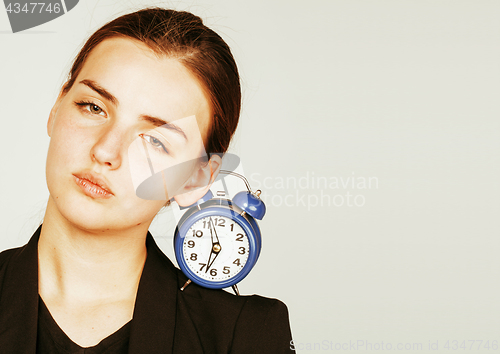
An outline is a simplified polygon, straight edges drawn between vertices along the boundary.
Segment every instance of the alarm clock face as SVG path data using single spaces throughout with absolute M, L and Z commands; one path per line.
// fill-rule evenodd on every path
M 219 215 L 210 215 L 204 217 L 193 223 L 186 233 L 183 241 L 182 250 L 183 257 L 187 266 L 192 273 L 205 280 L 211 282 L 216 282 L 225 281 L 238 275 L 247 263 L 250 251 L 250 245 L 248 236 L 240 224 L 233 219 Z

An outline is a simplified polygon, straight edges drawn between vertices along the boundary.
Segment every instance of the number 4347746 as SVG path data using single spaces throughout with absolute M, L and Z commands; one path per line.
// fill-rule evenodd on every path
M 52 12 L 56 13 L 60 13 L 61 7 L 59 3 L 54 4 L 48 3 L 49 4 L 43 3 L 25 3 L 22 7 L 20 3 L 9 3 L 6 8 L 7 13 L 14 13 L 18 14 L 22 12 L 23 13 L 40 13 L 45 12 L 52 13 Z
M 461 349 L 466 350 L 487 349 L 498 350 L 498 342 L 495 340 L 491 341 L 487 340 L 483 341 L 484 340 L 465 340 L 461 341 L 453 340 L 447 340 L 444 345 L 444 349 L 451 350 L 457 350 Z

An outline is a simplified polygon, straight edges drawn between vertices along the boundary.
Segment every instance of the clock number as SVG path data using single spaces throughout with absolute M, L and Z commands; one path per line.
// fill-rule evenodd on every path
M 240 241 L 243 242 L 243 239 L 244 235 L 242 234 L 237 234 L 236 241 Z
M 192 253 L 190 257 L 190 258 L 192 261 L 196 261 L 197 259 L 197 254 L 196 253 Z
M 203 232 L 200 230 L 193 230 L 193 237 L 195 236 L 200 238 L 201 237 L 203 236 Z
M 215 221 L 215 225 L 225 227 L 225 221 L 227 220 L 220 218 L 217 219 L 216 217 Z
M 188 241 L 188 246 L 189 248 L 193 248 L 195 246 L 195 242 L 193 240 L 189 240 L 191 241 Z
M 238 255 L 239 254 L 243 254 L 241 255 L 245 254 L 246 249 L 243 247 L 239 247 Z
M 238 266 L 240 266 L 240 259 L 238 258 L 234 260 L 233 263 L 234 264 Z
M 216 276 L 217 274 L 217 270 L 214 268 L 213 267 L 210 271 L 211 276 Z
M 212 219 L 214 227 L 215 226 L 220 226 L 225 227 L 225 221 L 227 220 L 220 218 L 215 218 L 213 219 Z M 210 228 L 210 221 L 204 220 L 203 223 L 203 228 Z
M 229 274 L 230 272 L 230 267 L 228 266 L 224 266 L 223 271 L 224 274 Z
M 199 265 L 201 265 L 200 271 L 204 270 L 202 269 L 207 265 L 204 263 L 199 263 Z
M 233 231 L 234 227 L 234 224 L 231 224 L 230 227 L 231 227 L 231 231 Z

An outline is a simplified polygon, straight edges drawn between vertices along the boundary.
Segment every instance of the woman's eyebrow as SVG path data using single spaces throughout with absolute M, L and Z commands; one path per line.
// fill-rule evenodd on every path
M 83 84 L 90 88 L 109 101 L 114 105 L 117 106 L 119 102 L 118 103 L 118 99 L 105 89 L 96 82 L 92 80 L 86 79 L 83 80 L 79 82 L 79 83 Z
M 157 127 L 165 128 L 170 130 L 176 133 L 181 136 L 187 141 L 188 141 L 188 139 L 184 131 L 178 126 L 170 122 L 166 122 L 165 120 L 147 115 L 141 115 L 140 118 L 141 120 L 146 121 Z

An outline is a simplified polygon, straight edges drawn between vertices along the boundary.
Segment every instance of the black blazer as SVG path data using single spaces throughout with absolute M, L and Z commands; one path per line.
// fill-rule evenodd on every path
M 129 354 L 182 353 L 290 353 L 291 334 L 286 306 L 278 300 L 256 296 L 236 296 L 221 290 L 210 290 L 191 284 L 183 291 L 179 290 L 187 279 L 181 271 L 176 268 L 157 246 L 152 236 L 148 233 L 146 243 L 148 254 L 140 280 L 130 331 Z M 38 310 L 38 252 L 37 247 L 41 229 L 41 225 L 25 246 L 4 251 L 0 255 L 0 353 L 5 354 L 36 354 Z

